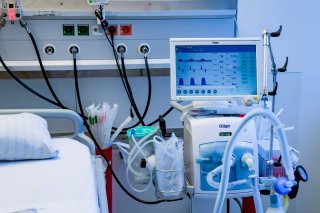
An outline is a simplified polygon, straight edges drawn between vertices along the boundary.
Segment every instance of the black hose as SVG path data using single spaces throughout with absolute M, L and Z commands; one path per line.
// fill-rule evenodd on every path
M 108 24 L 106 20 L 103 18 L 102 13 L 103 8 L 100 8 L 95 11 L 95 13 L 96 17 L 101 21 L 103 22 L 102 27 L 104 34 L 106 38 L 112 49 L 115 59 L 118 71 L 122 81 L 122 83 L 124 87 L 130 102 L 139 120 L 140 121 L 131 127 L 123 129 L 125 131 L 130 128 L 132 128 L 140 124 L 141 123 L 143 123 L 141 119 L 144 116 L 141 116 L 137 108 L 133 98 L 134 97 L 130 96 L 130 90 L 125 83 L 124 78 L 123 80 L 125 74 L 122 72 L 120 67 L 119 62 L 117 51 L 115 49 L 113 38 L 111 42 L 109 38 L 108 39 L 107 32 L 106 34 Z M 163 117 L 167 116 L 173 109 L 171 106 L 162 116 Z M 150 126 L 158 122 L 160 120 L 158 119 L 157 119 L 147 125 Z M 147 61 L 145 59 L 147 71 L 148 72 L 149 68 Z M 113 127 L 112 129 L 118 129 L 114 127 Z M 123 65 L 125 64 L 123 63 L 122 63 Z M 148 73 L 149 75 L 150 73 L 150 72 Z M 148 79 L 150 78 L 151 79 L 149 76 Z
M 147 57 L 145 55 L 144 60 L 145 58 L 145 63 L 147 75 L 148 81 L 148 91 L 147 102 L 145 108 L 145 109 L 142 116 L 142 121 L 145 118 L 149 109 L 150 104 L 151 100 L 152 92 L 152 86 L 151 75 L 148 63 Z M 133 128 L 139 125 L 140 123 L 141 122 L 137 122 L 137 123 L 130 127 L 124 129 L 125 131 L 129 129 Z M 124 65 L 124 60 L 122 56 L 121 59 L 121 61 Z M 125 74 L 125 78 L 127 77 Z M 126 73 L 125 71 L 123 72 Z M 122 69 L 124 70 L 126 69 Z M 148 126 L 150 126 L 149 124 Z
M 11 77 L 23 87 L 29 91 L 30 92 L 42 99 L 56 106 L 60 107 L 64 109 L 68 109 L 65 107 L 61 107 L 59 104 L 52 100 L 42 95 L 31 88 L 19 79 L 7 66 L 0 55 L 0 61 L 5 70 L 8 72 Z
M 122 55 L 121 57 L 121 64 L 123 75 L 127 89 L 128 89 L 129 95 L 132 101 L 131 103 L 134 110 L 139 120 L 139 124 L 140 122 L 144 127 L 145 125 L 143 118 L 143 115 L 142 117 L 138 109 L 135 101 L 133 95 L 130 83 L 129 82 L 127 77 L 125 65 L 124 61 L 124 57 Z
M 94 143 L 99 152 L 105 160 L 106 161 L 112 175 L 122 190 L 130 197 L 138 202 L 145 204 L 153 205 L 154 204 L 158 204 L 164 202 L 169 202 L 182 200 L 182 198 L 173 200 L 167 200 L 149 201 L 145 201 L 138 198 L 133 195 L 123 186 L 113 170 L 102 150 L 91 131 L 90 127 L 88 124 L 86 119 L 82 119 L 84 120 L 84 124 L 88 131 L 88 132 Z M 85 117 L 84 111 L 83 110 L 82 103 L 80 95 L 78 79 L 77 71 L 76 58 L 76 54 L 73 54 L 74 73 L 75 85 L 76 93 L 79 106 L 82 117 Z
M 227 199 L 227 208 L 226 212 L 229 213 L 230 213 L 230 199 Z
M 242 212 L 242 205 L 239 199 L 235 198 L 233 198 L 234 202 L 235 200 L 238 205 L 240 209 L 240 212 Z
M 144 112 L 142 116 L 143 120 L 145 118 L 148 112 L 150 105 L 152 93 L 152 86 L 151 75 L 149 67 L 148 60 L 147 56 L 144 56 L 144 59 L 146 68 L 148 83 L 148 94 L 146 106 Z
M 171 107 L 163 114 L 162 113 L 162 117 L 165 117 L 175 108 Z M 157 123 L 158 121 L 159 123 L 159 118 L 157 119 L 152 122 L 146 125 L 151 126 Z
M 102 26 L 103 31 L 106 38 L 112 49 L 115 59 L 118 71 L 121 78 L 121 80 L 127 94 L 129 100 L 139 120 L 138 123 L 137 123 L 132 126 L 128 128 L 126 128 L 122 131 L 125 131 L 131 128 L 138 126 L 141 122 L 141 121 L 140 118 L 145 118 L 142 116 L 139 117 L 140 114 L 135 104 L 134 100 L 132 96 L 130 96 L 129 88 L 127 88 L 124 78 L 124 74 L 121 69 L 119 64 L 119 60 L 117 52 L 115 49 L 114 43 L 113 39 L 111 42 L 110 39 L 108 37 L 106 32 L 107 28 L 106 26 L 108 26 L 106 20 L 103 19 L 102 14 L 102 8 L 99 8 L 99 10 L 97 10 L 96 9 L 95 14 L 99 20 L 101 20 L 105 22 Z M 162 116 L 162 117 L 166 117 L 173 109 L 173 107 L 170 107 Z M 149 62 L 145 59 L 147 74 L 150 75 L 150 70 L 148 73 L 149 68 L 148 63 Z M 159 123 L 159 118 L 150 123 L 146 125 L 149 126 L 156 124 L 158 121 Z M 113 131 L 114 130 L 118 129 L 116 127 L 112 127 Z M 151 77 L 149 76 L 148 76 L 148 80 L 150 79 L 151 81 Z M 122 63 L 123 65 L 125 64 L 123 63 Z M 146 113 L 148 112 L 146 111 L 145 111 Z
M 124 87 L 128 97 L 131 105 L 134 111 L 138 118 L 140 123 L 142 122 L 143 123 L 141 118 L 142 118 L 140 113 L 134 100 L 132 95 L 130 93 L 130 88 L 129 90 L 130 85 L 127 85 L 124 79 L 124 74 L 120 67 L 118 55 L 113 44 L 113 42 L 111 42 L 107 35 L 106 30 L 105 28 L 102 28 L 104 32 L 106 38 L 112 48 L 115 59 L 119 73 L 120 77 L 121 77 L 122 83 Z
M 148 79 L 148 98 L 145 110 L 142 116 L 143 120 L 144 119 L 148 111 L 151 100 L 152 85 L 150 69 L 149 68 L 147 57 L 145 57 L 145 62 L 146 68 Z M 170 107 L 165 113 L 160 116 L 162 117 L 166 117 L 173 109 L 173 107 Z M 137 122 L 137 123 L 128 128 L 124 128 L 123 131 L 127 131 L 127 130 L 135 127 L 139 125 L 140 123 L 141 122 Z M 159 122 L 159 118 L 157 118 L 157 119 L 148 124 L 147 125 L 147 126 L 151 126 Z M 112 128 L 115 130 L 118 128 Z
M 40 55 L 39 50 L 36 43 L 34 38 L 31 32 L 28 32 L 28 34 L 31 40 L 35 51 L 37 56 L 38 61 L 40 65 L 41 71 L 45 80 L 47 86 L 55 100 L 59 105 L 62 108 L 66 108 L 61 102 L 54 91 L 48 78 L 47 74 L 43 65 L 42 60 Z

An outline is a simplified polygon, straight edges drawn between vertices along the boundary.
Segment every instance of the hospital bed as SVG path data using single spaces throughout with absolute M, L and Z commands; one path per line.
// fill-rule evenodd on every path
M 95 148 L 93 142 L 84 133 L 83 121 L 77 113 L 69 110 L 61 110 L 43 109 L 39 110 L 31 109 L 26 110 L 0 110 L 0 114 L 15 114 L 25 112 L 36 114 L 46 119 L 63 119 L 71 120 L 74 126 L 74 133 L 69 137 L 57 138 L 53 138 L 53 141 L 59 149 L 59 153 L 57 157 L 48 159 L 36 160 L 4 161 L 0 161 L 0 212 L 4 213 L 15 212 L 39 212 L 50 213 L 63 212 L 92 213 L 99 212 L 106 213 L 108 212 L 105 188 L 106 184 L 104 174 L 105 168 L 102 159 L 95 155 Z

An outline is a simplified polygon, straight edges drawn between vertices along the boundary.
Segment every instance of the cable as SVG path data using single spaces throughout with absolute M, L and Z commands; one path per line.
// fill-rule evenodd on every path
M 239 199 L 237 198 L 233 198 L 234 202 L 235 200 L 238 205 L 240 209 L 240 212 L 242 212 L 242 205 Z
M 41 70 L 42 73 L 48 88 L 50 91 L 50 92 L 56 101 L 59 105 L 63 106 L 63 105 L 57 96 L 52 87 L 45 70 L 43 65 L 42 61 L 37 45 L 33 36 L 31 32 L 28 32 L 28 34 L 33 44 L 40 66 Z
M 111 42 L 109 38 L 108 37 L 106 31 L 108 26 L 108 22 L 103 18 L 102 11 L 103 7 L 99 7 L 95 12 L 96 17 L 100 20 L 102 28 L 104 32 L 104 34 L 108 42 L 112 48 L 115 59 L 119 74 L 121 78 L 123 85 L 125 89 L 130 102 L 136 114 L 139 119 L 139 123 L 138 123 L 128 128 L 126 128 L 122 131 L 125 131 L 138 125 L 142 123 L 140 118 L 144 118 L 144 116 L 139 116 L 140 114 L 135 104 L 133 96 L 130 96 L 130 85 L 129 83 L 127 86 L 124 79 L 126 75 L 125 71 L 124 63 L 123 61 L 122 63 L 123 67 L 122 68 L 124 68 L 124 72 L 123 73 L 120 67 L 118 55 L 116 49 L 115 51 L 113 36 L 111 36 L 112 40 Z M 148 76 L 148 80 L 151 80 L 149 68 L 147 60 L 145 59 L 146 67 Z M 163 117 L 167 116 L 173 109 L 171 106 L 162 116 Z M 159 122 L 159 118 L 149 124 L 146 126 L 150 126 L 153 125 L 158 122 Z M 114 131 L 117 128 L 113 127 Z M 142 114 L 146 114 L 148 110 L 147 109 L 146 113 Z M 115 32 L 111 32 L 111 34 L 113 33 Z M 148 103 L 147 107 L 149 108 L 148 104 Z M 128 85 L 129 85 L 129 89 L 128 86 Z
M 102 26 L 102 28 L 104 32 L 104 34 L 112 48 L 113 52 L 116 62 L 120 77 L 121 77 L 122 83 L 124 87 L 130 102 L 138 118 L 140 123 L 144 124 L 141 115 L 133 98 L 133 97 L 130 92 L 131 92 L 130 84 L 127 84 L 125 80 L 124 79 L 124 74 L 120 67 L 118 55 L 113 44 L 108 37 L 106 31 L 107 30 L 106 26 L 108 26 L 106 20 L 102 19 L 102 15 L 97 15 L 99 12 L 98 13 L 96 9 L 96 16 L 100 19 L 101 22 L 105 22 L 104 23 Z
M 175 108 L 171 107 L 163 114 L 162 113 L 162 117 L 165 117 Z M 151 126 L 157 123 L 157 121 L 158 123 L 160 118 L 157 119 L 152 122 L 148 124 L 147 125 L 147 126 Z
M 144 57 L 146 68 L 148 79 L 148 98 L 144 113 L 143 112 L 142 118 L 144 119 L 148 111 L 150 104 L 151 100 L 152 86 L 151 75 L 148 63 L 148 60 L 146 56 Z M 171 107 L 160 117 L 166 117 L 173 109 L 173 107 Z M 157 118 L 157 119 L 148 124 L 147 125 L 147 126 L 151 126 L 159 122 L 159 118 Z M 140 124 L 139 123 L 139 122 L 132 126 L 124 129 L 123 131 L 127 131 L 127 130 L 135 127 Z M 114 129 L 116 129 L 115 127 Z
M 150 86 L 149 89 L 149 91 L 150 97 L 147 97 L 151 99 L 151 94 L 152 90 L 151 92 L 152 87 L 151 82 L 151 75 L 149 67 L 148 59 L 146 55 L 144 58 L 147 74 L 148 78 L 148 82 Z M 170 107 L 165 113 L 160 116 L 163 117 L 163 118 L 167 116 L 173 109 L 173 107 Z M 151 126 L 158 122 L 160 118 L 157 119 L 148 124 L 147 125 L 147 126 Z M 147 113 L 149 107 L 150 101 L 151 100 L 148 100 L 146 108 L 145 113 Z
M 127 131 L 128 129 L 133 128 L 137 126 L 141 123 L 143 125 L 144 125 L 144 121 L 143 120 L 146 116 L 150 103 L 147 102 L 146 108 L 147 110 L 145 110 L 142 116 L 141 116 L 135 103 L 130 85 L 128 81 L 125 69 L 125 64 L 123 58 L 122 61 L 122 71 L 120 67 L 118 55 L 114 45 L 114 37 L 112 36 L 111 37 L 112 41 L 108 38 L 106 31 L 108 26 L 108 22 L 103 18 L 102 12 L 102 8 L 101 7 L 95 11 L 95 13 L 96 17 L 100 20 L 103 31 L 106 38 L 112 49 L 115 59 L 117 67 L 121 80 L 126 92 L 130 102 L 139 120 L 137 123 L 130 127 L 126 128 L 123 129 L 123 132 Z M 150 84 L 149 91 L 151 91 L 151 81 L 151 77 L 149 68 L 147 58 L 145 58 L 145 62 L 147 71 L 149 86 Z M 168 115 L 173 109 L 173 107 L 171 107 L 160 117 L 164 117 Z M 147 124 L 147 126 L 155 125 L 158 121 L 159 123 L 159 118 L 149 123 L 151 124 Z M 118 128 L 114 127 L 111 129 L 115 130 Z M 110 32 L 111 36 L 113 34 L 115 32 Z M 151 96 L 149 97 L 148 95 L 148 99 L 151 99 Z
M 170 202 L 182 200 L 182 198 L 178 199 L 170 200 L 147 201 L 142 200 L 138 198 L 133 195 L 128 191 L 124 187 L 116 175 L 103 152 L 101 148 L 97 142 L 90 128 L 86 119 L 83 119 L 85 127 L 87 128 L 88 132 L 94 143 L 99 152 L 105 160 L 106 161 L 112 175 L 117 183 L 124 192 L 130 197 L 136 201 L 145 204 L 150 204 L 148 205 L 158 204 L 164 202 Z M 85 117 L 84 111 L 83 110 L 82 103 L 80 95 L 78 79 L 77 70 L 76 58 L 76 54 L 74 52 L 73 55 L 73 62 L 74 72 L 75 86 L 78 102 L 80 110 L 82 117 Z
M 42 99 L 52 104 L 64 109 L 68 109 L 67 107 L 63 106 L 59 100 L 56 96 L 54 96 L 56 101 L 54 101 L 44 96 L 37 92 L 27 85 L 20 80 L 7 66 L 3 60 L 1 56 L 0 55 L 0 60 L 2 65 L 12 78 L 18 82 L 19 84 L 32 93 Z M 39 62 L 41 66 L 41 70 L 43 71 L 44 69 L 42 64 L 40 55 L 34 39 L 32 35 L 26 26 L 26 24 L 21 18 L 20 22 L 21 26 L 27 31 L 31 39 L 37 54 Z M 51 86 L 49 82 L 50 87 L 53 92 L 54 95 L 54 91 L 53 91 Z M 45 72 L 44 71 L 44 76 L 46 76 L 47 77 Z M 48 82 L 48 78 L 46 78 L 47 83 Z
M 146 55 L 144 58 L 146 67 L 148 82 L 148 92 L 147 101 L 144 112 L 143 111 L 142 117 L 142 121 L 146 116 L 149 109 L 150 103 L 151 102 L 152 86 L 150 70 L 148 65 L 148 61 Z M 126 81 L 128 85 L 130 90 L 131 90 L 131 95 L 133 98 L 133 96 L 132 92 L 131 87 L 127 78 L 126 71 L 125 67 L 124 58 L 125 57 L 121 56 L 121 62 L 123 67 L 122 68 L 124 75 L 125 81 Z M 138 125 L 139 125 L 140 122 L 137 123 L 131 127 L 127 128 L 129 129 L 134 127 Z M 144 123 L 143 125 L 145 125 Z
M 227 208 L 226 212 L 229 213 L 230 213 L 230 199 L 227 199 Z
M 50 103 L 59 107 L 62 107 L 59 104 L 52 100 L 42 95 L 31 88 L 19 79 L 7 66 L 0 55 L 0 61 L 2 65 L 12 78 L 22 86 L 29 91 L 40 98 Z M 67 109 L 66 107 L 62 109 Z
M 149 109 L 150 104 L 151 100 L 152 90 L 152 84 L 150 70 L 149 68 L 147 56 L 144 57 L 144 58 L 146 69 L 148 81 L 148 94 L 147 101 L 144 112 L 143 111 L 142 120 L 146 117 L 146 116 Z M 127 128 L 127 130 L 135 127 L 140 124 L 139 123 L 139 122 L 137 123 L 132 126 Z M 124 65 L 124 60 L 122 56 L 121 59 L 121 61 Z M 125 70 L 126 69 L 122 69 L 124 70 L 124 73 L 126 73 Z M 125 74 L 125 77 L 126 79 L 126 75 Z M 146 125 L 149 126 L 151 125 Z
M 121 64 L 123 75 L 125 82 L 126 85 L 129 93 L 129 95 L 132 101 L 131 103 L 137 116 L 139 120 L 139 124 L 140 123 L 144 126 L 145 126 L 143 115 L 142 117 L 138 109 L 135 101 L 133 95 L 130 83 L 129 82 L 127 77 L 126 70 L 125 66 L 124 59 L 123 55 L 121 55 Z M 114 48 L 114 45 L 113 46 Z
M 146 106 L 143 114 L 142 117 L 144 119 L 148 112 L 150 105 L 152 93 L 152 84 L 150 71 L 149 67 L 148 60 L 147 56 L 145 54 L 144 59 L 146 68 L 148 83 L 148 94 Z
M 128 97 L 132 107 L 133 107 L 134 111 L 137 116 L 139 120 L 139 124 L 145 125 L 145 124 L 141 115 L 139 111 L 133 96 L 130 84 L 127 78 L 124 61 L 123 57 L 121 57 L 122 63 L 122 71 L 119 64 L 119 60 L 117 51 L 115 50 L 114 41 L 114 36 L 111 36 L 112 40 L 111 42 L 109 38 L 108 37 L 106 31 L 107 31 L 108 23 L 104 18 L 102 12 L 103 14 L 103 8 L 101 7 L 99 7 L 95 12 L 96 17 L 100 20 L 103 31 L 106 38 L 112 48 L 113 53 L 116 61 L 117 66 L 123 85 L 124 86 Z M 114 33 L 114 31 L 110 32 L 113 33 Z M 124 77 L 124 81 L 123 79 Z
M 42 61 L 39 51 L 39 50 L 36 43 L 34 38 L 32 34 L 28 29 L 27 31 L 26 24 L 24 27 L 26 30 L 31 40 L 35 51 L 37 56 L 38 61 L 40 65 L 41 71 L 45 80 L 47 86 L 50 91 L 50 92 L 54 98 L 61 108 L 66 108 L 61 102 L 54 91 L 49 80 L 44 67 Z

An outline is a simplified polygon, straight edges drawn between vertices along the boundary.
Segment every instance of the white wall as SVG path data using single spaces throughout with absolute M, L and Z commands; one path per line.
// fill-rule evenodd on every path
M 238 21 L 240 37 L 253 36 L 261 35 L 262 29 L 267 29 L 276 30 L 279 25 L 283 25 L 283 32 L 280 38 L 274 39 L 272 43 L 274 47 L 275 56 L 280 66 L 283 62 L 285 56 L 289 56 L 289 71 L 298 72 L 302 72 L 301 89 L 300 87 L 301 102 L 292 102 L 292 108 L 300 108 L 299 116 L 298 141 L 298 147 L 301 152 L 301 164 L 308 170 L 310 178 L 309 182 L 301 184 L 299 197 L 296 202 L 296 212 L 319 212 L 319 198 L 317 195 L 320 189 L 320 185 L 318 161 L 318 155 L 320 148 L 319 138 L 317 134 L 320 124 L 320 101 L 319 97 L 320 91 L 319 85 L 320 75 L 319 55 L 320 42 L 318 36 L 320 31 L 318 26 L 320 2 L 315 0 L 307 0 L 303 1 L 295 0 L 239 0 L 238 15 Z M 295 96 L 300 94 L 289 93 L 288 96 Z M 292 84 L 297 88 L 299 85 Z

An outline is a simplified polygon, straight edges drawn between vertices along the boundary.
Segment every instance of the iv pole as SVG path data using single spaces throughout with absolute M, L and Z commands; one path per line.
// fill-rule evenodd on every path
M 264 105 L 266 108 L 267 94 L 266 96 L 267 82 L 267 51 L 269 50 L 270 59 L 272 64 L 271 71 L 273 75 L 273 91 L 269 92 L 268 93 L 269 96 L 272 96 L 272 111 L 274 114 L 275 108 L 275 101 L 276 101 L 275 97 L 277 93 L 278 84 L 277 80 L 277 76 L 278 72 L 285 72 L 287 69 L 288 61 L 288 57 L 286 57 L 286 61 L 283 67 L 277 69 L 276 63 L 275 62 L 271 44 L 271 37 L 278 37 L 281 35 L 282 27 L 281 25 L 278 30 L 270 33 L 267 29 L 263 33 L 263 38 L 264 44 L 263 42 L 264 52 L 264 68 L 263 73 L 264 77 L 263 88 L 263 97 Z M 272 125 L 271 124 L 270 143 L 270 148 L 268 166 L 268 176 L 271 177 L 273 173 L 273 167 L 274 163 L 272 158 L 273 154 L 274 133 L 274 129 Z

